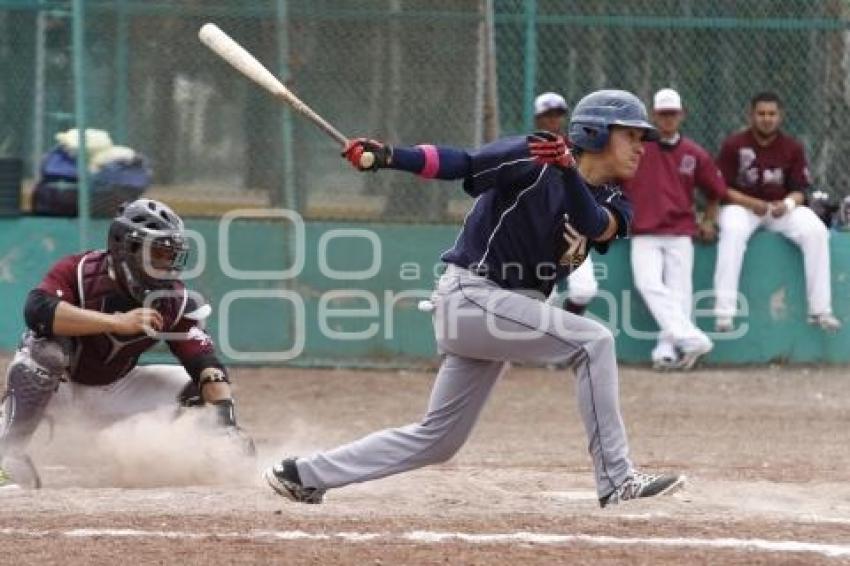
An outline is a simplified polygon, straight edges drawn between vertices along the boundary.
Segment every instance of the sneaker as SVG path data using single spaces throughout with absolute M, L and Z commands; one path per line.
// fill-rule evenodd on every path
M 686 371 L 692 369 L 693 367 L 700 358 L 710 352 L 713 348 L 713 343 L 709 341 L 694 347 L 684 348 L 680 349 L 680 356 L 677 362 L 675 369 L 684 370 Z
M 715 321 L 715 332 L 731 332 L 734 328 L 734 324 L 733 317 L 729 316 L 718 316 Z
M 830 313 L 825 313 L 817 315 L 808 315 L 808 323 L 814 325 L 818 326 L 823 330 L 827 332 L 836 332 L 841 329 L 842 324 L 840 320 Z
M 678 358 L 671 356 L 665 356 L 667 355 L 652 360 L 652 367 L 654 370 L 663 372 L 678 369 L 679 362 Z
M 10 489 L 16 489 L 20 487 L 4 469 L 0 467 L 0 491 Z
M 673 494 L 685 485 L 686 479 L 684 475 L 671 474 L 667 475 L 651 475 L 633 471 L 633 475 L 627 478 L 619 488 L 599 499 L 600 507 L 604 508 L 608 505 L 614 504 L 633 499 Z
M 293 501 L 310 504 L 318 504 L 322 503 L 325 490 L 317 488 L 307 487 L 302 485 L 299 473 L 296 464 L 296 458 L 288 458 L 268 469 L 263 474 L 264 479 L 275 492 Z

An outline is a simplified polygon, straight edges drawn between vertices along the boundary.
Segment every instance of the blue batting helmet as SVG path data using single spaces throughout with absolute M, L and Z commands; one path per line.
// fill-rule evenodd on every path
M 568 131 L 569 138 L 574 146 L 589 152 L 601 152 L 607 143 L 611 126 L 633 127 L 645 130 L 644 140 L 658 140 L 658 132 L 649 121 L 645 106 L 634 94 L 621 90 L 599 90 L 586 95 L 576 104 L 570 119 Z

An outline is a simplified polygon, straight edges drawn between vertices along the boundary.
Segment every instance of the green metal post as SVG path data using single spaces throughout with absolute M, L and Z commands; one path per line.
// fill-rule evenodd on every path
M 127 0 L 116 0 L 117 24 L 116 36 L 115 57 L 114 63 L 116 80 L 115 91 L 115 99 L 114 138 L 118 144 L 128 144 L 127 131 L 128 87 L 129 73 L 128 69 L 129 55 L 129 24 L 127 12 Z
M 281 134 L 282 150 L 282 181 L 279 199 L 281 206 L 292 210 L 299 211 L 300 207 L 296 185 L 293 154 L 293 134 L 292 111 L 285 104 L 282 108 Z M 290 80 L 289 61 L 288 12 L 288 0 L 277 0 L 276 5 L 277 16 L 276 21 L 278 52 L 278 76 L 285 85 Z
M 535 94 L 536 84 L 537 49 L 537 30 L 536 26 L 537 10 L 537 0 L 525 0 L 524 5 L 525 38 L 524 55 L 523 124 L 524 131 L 531 131 L 533 127 L 533 102 Z
M 90 204 L 89 181 L 87 165 L 88 158 L 86 144 L 86 76 L 85 53 L 85 13 L 84 0 L 73 0 L 72 23 L 72 33 L 75 119 L 79 137 L 79 145 L 77 157 L 78 189 L 78 218 L 80 245 L 81 249 L 87 249 L 88 245 L 90 226 Z
M 47 12 L 42 5 L 44 0 L 38 0 L 38 9 L 35 39 L 35 63 L 33 103 L 34 108 L 33 125 L 33 138 L 31 162 L 33 179 L 38 179 L 40 170 L 40 161 L 44 150 L 45 114 L 46 58 Z

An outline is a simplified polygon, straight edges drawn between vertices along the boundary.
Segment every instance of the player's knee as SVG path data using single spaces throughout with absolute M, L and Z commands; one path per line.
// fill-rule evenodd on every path
M 37 402 L 40 398 L 49 397 L 57 388 L 62 374 L 49 373 L 28 359 L 17 359 L 10 364 L 7 373 L 7 393 L 11 395 L 20 403 L 21 400 Z
M 44 411 L 60 381 L 62 373 L 48 370 L 33 359 L 28 351 L 19 351 L 8 367 L 6 389 L 3 406 L 0 406 L 6 422 L 0 429 L 0 444 L 3 450 L 12 452 L 23 450 L 39 424 Z M 49 347 L 42 361 L 55 362 L 54 353 Z
M 607 351 L 613 351 L 615 342 L 613 334 L 608 328 L 600 324 L 586 342 L 585 347 L 588 350 L 599 353 Z
M 454 421 L 444 420 L 437 422 L 426 418 L 419 426 L 419 434 L 428 439 L 427 457 L 430 464 L 436 464 L 448 461 L 457 453 L 467 440 L 469 431 L 459 426 L 453 426 Z
M 70 351 L 69 344 L 61 339 L 36 338 L 30 335 L 26 337 L 21 349 L 17 352 L 9 367 L 8 374 L 8 388 L 24 395 L 38 396 L 43 393 L 50 394 L 55 390 L 67 370 L 70 358 Z
M 31 360 L 44 371 L 53 376 L 61 377 L 68 367 L 70 360 L 70 351 L 69 346 L 65 340 L 61 339 L 57 339 L 37 338 L 33 337 L 26 345 Z
M 465 443 L 466 438 L 465 437 L 461 439 L 453 439 L 443 438 L 432 446 L 430 453 L 430 462 L 433 464 L 443 463 L 449 461 L 460 449 Z
M 571 283 L 568 296 L 571 301 L 577 304 L 586 305 L 595 297 L 598 291 L 598 286 L 594 279 L 593 283 L 588 282 L 588 283 L 580 285 L 574 285 Z

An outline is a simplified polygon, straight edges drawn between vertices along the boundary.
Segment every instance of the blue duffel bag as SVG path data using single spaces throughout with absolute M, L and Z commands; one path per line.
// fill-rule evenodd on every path
M 41 176 L 33 192 L 33 214 L 59 216 L 78 216 L 78 182 L 76 159 L 58 145 L 44 156 L 41 166 Z M 134 200 L 140 197 L 151 184 L 152 175 L 146 159 L 138 154 L 134 159 L 127 161 L 118 161 L 107 163 L 96 173 L 90 177 L 91 195 L 91 214 L 95 216 L 111 216 L 122 202 Z

